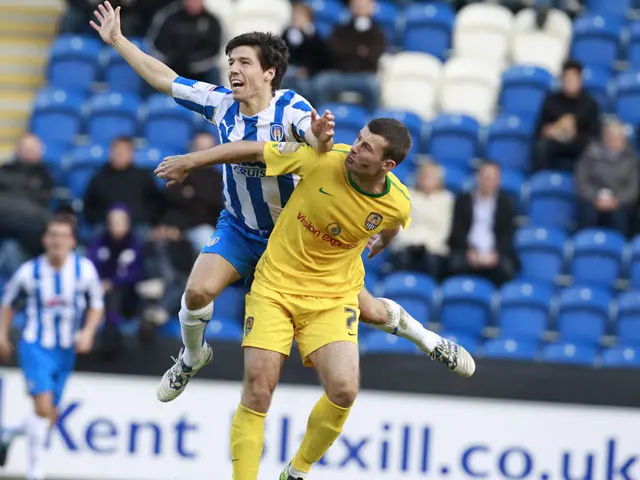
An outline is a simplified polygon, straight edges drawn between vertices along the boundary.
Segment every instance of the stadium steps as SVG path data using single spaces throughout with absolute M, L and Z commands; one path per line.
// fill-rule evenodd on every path
M 50 46 L 57 32 L 59 18 L 64 9 L 64 0 L 1 0 L 0 5 L 0 162 L 12 156 L 16 140 L 26 131 L 35 93 L 44 83 L 44 72 Z

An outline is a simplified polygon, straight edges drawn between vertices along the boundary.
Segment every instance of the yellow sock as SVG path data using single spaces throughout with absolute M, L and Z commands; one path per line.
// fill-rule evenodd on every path
M 233 419 L 232 423 L 230 436 L 233 471 L 233 480 L 257 480 L 259 465 L 263 453 L 264 437 L 264 426 L 266 414 L 259 413 L 247 408 L 240 404 Z
M 313 464 L 319 461 L 338 437 L 342 431 L 343 426 L 350 412 L 350 408 L 343 408 L 333 404 L 324 394 L 317 403 L 312 411 L 308 420 L 307 429 L 301 445 L 292 462 L 293 468 L 301 472 L 309 472 Z

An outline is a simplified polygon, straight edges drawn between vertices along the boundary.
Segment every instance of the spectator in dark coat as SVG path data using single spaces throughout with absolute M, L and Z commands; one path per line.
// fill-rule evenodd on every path
M 580 227 L 584 228 L 600 226 L 615 229 L 627 236 L 630 232 L 631 210 L 638 202 L 640 160 L 632 147 L 628 144 L 625 126 L 616 120 L 611 120 L 605 125 L 602 141 L 593 141 L 578 162 L 575 176 L 578 193 L 583 203 L 579 210 Z
M 49 203 L 52 197 L 53 181 L 51 176 L 42 162 L 42 155 L 43 147 L 39 137 L 34 134 L 27 134 L 19 141 L 14 160 L 0 167 L 0 237 L 15 239 L 25 251 L 28 256 L 34 256 L 42 252 L 41 239 L 50 216 Z
M 157 222 L 164 208 L 164 196 L 157 185 L 152 172 L 133 166 L 133 145 L 131 140 L 126 138 L 119 138 L 112 143 L 110 161 L 99 170 L 91 180 L 84 197 L 84 217 L 87 222 L 93 225 L 101 224 L 105 221 L 107 213 L 112 205 L 119 203 L 125 204 L 130 210 L 134 226 L 153 224 Z
M 597 102 L 588 92 L 583 89 L 582 76 L 582 66 L 577 62 L 568 60 L 563 67 L 562 80 L 562 90 L 550 93 L 545 99 L 538 119 L 537 132 L 538 139 L 535 158 L 535 169 L 540 170 L 549 169 L 573 172 L 575 163 L 590 142 L 598 137 L 600 133 L 599 108 Z
M 144 266 L 142 245 L 136 238 L 132 229 L 131 216 L 127 207 L 122 204 L 117 204 L 110 209 L 107 215 L 105 232 L 97 236 L 91 243 L 88 249 L 87 256 L 95 265 L 102 283 L 105 294 L 105 308 L 106 322 L 103 340 L 104 351 L 111 353 L 119 347 L 119 336 L 118 327 L 122 320 L 131 318 L 136 312 L 138 300 L 135 288 L 137 283 L 142 279 Z
M 500 182 L 500 168 L 496 163 L 486 162 L 479 169 L 477 175 L 477 188 L 472 192 L 463 194 L 457 197 L 455 202 L 451 234 L 449 239 L 450 253 L 450 266 L 452 274 L 470 274 L 482 276 L 499 285 L 513 278 L 519 269 L 519 264 L 513 247 L 514 225 L 514 209 L 511 200 L 507 194 L 499 190 Z
M 180 0 L 162 9 L 156 13 L 146 39 L 152 50 L 152 54 L 179 74 L 188 78 L 216 84 L 218 80 L 216 66 L 216 59 L 220 51 L 222 43 L 222 32 L 220 24 L 216 17 L 205 9 L 203 0 Z

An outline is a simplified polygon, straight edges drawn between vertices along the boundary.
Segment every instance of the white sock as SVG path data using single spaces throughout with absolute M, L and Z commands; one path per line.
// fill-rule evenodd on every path
M 402 306 L 391 300 L 387 299 L 379 299 L 385 302 L 388 309 L 393 310 L 395 314 L 389 314 L 386 325 L 374 325 L 386 332 L 409 340 L 416 345 L 423 351 L 427 353 L 431 353 L 442 339 L 439 335 L 427 329 L 402 308 Z
M 307 478 L 308 473 L 304 472 L 302 472 L 294 468 L 292 464 L 290 464 L 288 468 L 288 471 L 289 475 L 296 479 L 303 479 L 303 480 Z
M 3 443 L 9 443 L 14 439 L 19 436 L 25 435 L 27 432 L 27 419 L 22 424 L 12 427 L 3 429 L 0 435 L 0 441 Z
M 189 310 L 186 306 L 183 294 L 179 316 L 184 347 L 185 347 L 182 358 L 185 364 L 191 367 L 195 365 L 200 361 L 204 339 L 204 333 L 208 322 L 212 316 L 214 308 L 213 302 L 203 308 L 196 310 Z
M 44 479 L 44 473 L 42 463 L 47 435 L 50 428 L 50 420 L 47 418 L 39 417 L 34 413 L 27 419 L 26 430 L 28 441 L 28 453 L 27 457 L 28 461 L 27 476 L 28 480 L 39 480 Z

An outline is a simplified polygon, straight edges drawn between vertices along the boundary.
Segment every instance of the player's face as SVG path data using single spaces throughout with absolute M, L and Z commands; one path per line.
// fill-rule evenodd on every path
M 48 256 L 59 259 L 66 257 L 73 249 L 76 243 L 73 231 L 70 225 L 63 223 L 50 223 L 43 237 L 43 245 Z
M 263 70 L 258 58 L 257 48 L 248 46 L 240 46 L 232 50 L 229 56 L 229 71 L 228 78 L 234 100 L 241 102 L 245 102 L 253 97 L 260 96 L 266 93 L 271 93 L 271 83 L 275 73 L 274 69 Z
M 361 175 L 373 176 L 388 172 L 395 167 L 395 161 L 384 158 L 384 154 L 388 141 L 381 136 L 372 134 L 366 126 L 360 133 L 356 141 L 351 147 L 351 151 L 347 157 L 346 162 L 347 169 L 352 172 Z

